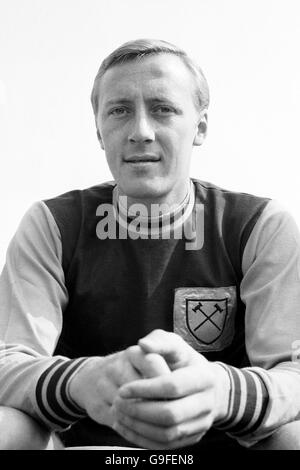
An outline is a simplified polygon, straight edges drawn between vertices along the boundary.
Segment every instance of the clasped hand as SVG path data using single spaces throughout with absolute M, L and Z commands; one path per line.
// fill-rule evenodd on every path
M 132 347 L 105 357 L 90 357 L 74 376 L 69 385 L 69 396 L 95 421 L 113 428 L 128 441 L 132 442 L 136 447 L 155 449 L 174 449 L 192 445 L 198 442 L 216 420 L 223 419 L 226 414 L 228 405 L 227 384 L 228 377 L 222 366 L 216 363 L 210 362 L 192 348 L 178 335 L 160 330 L 154 330 Z
M 127 383 L 120 387 L 113 404 L 114 418 L 113 428 L 127 440 L 142 448 L 159 449 L 173 449 L 193 445 L 199 441 L 216 420 L 223 418 L 226 408 L 222 394 L 222 383 L 224 371 L 220 365 L 208 361 L 191 347 L 178 335 L 160 330 L 155 330 L 140 341 L 136 346 L 127 349 L 133 367 L 141 373 L 144 377 Z

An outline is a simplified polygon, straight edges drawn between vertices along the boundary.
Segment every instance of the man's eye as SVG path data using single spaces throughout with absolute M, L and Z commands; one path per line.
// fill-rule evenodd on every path
M 115 108 L 111 110 L 109 114 L 113 115 L 114 116 L 122 116 L 126 114 L 128 113 L 126 112 L 128 112 L 126 108 L 122 107 L 117 107 L 119 108 Z
M 167 115 L 173 113 L 174 113 L 174 109 L 169 106 L 160 106 L 156 108 L 155 109 L 154 111 L 158 114 L 165 115 Z

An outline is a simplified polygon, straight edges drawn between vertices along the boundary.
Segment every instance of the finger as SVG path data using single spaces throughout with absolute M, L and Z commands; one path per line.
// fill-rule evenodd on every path
M 106 371 L 106 379 L 109 383 L 109 381 L 113 381 L 117 388 L 121 387 L 123 385 L 132 381 L 136 381 L 142 378 L 142 376 L 139 372 L 131 363 L 126 356 L 124 352 L 120 361 L 116 363 L 112 362 Z
M 140 435 L 133 430 L 128 428 L 124 425 L 118 422 L 113 425 L 113 427 L 118 433 L 128 441 L 133 443 L 139 447 L 147 449 L 158 450 L 171 449 L 175 449 L 190 446 L 195 444 L 200 441 L 203 435 L 198 434 L 185 439 L 180 440 L 169 443 L 162 443 L 155 441 L 150 440 Z
M 149 378 L 167 374 L 171 372 L 166 362 L 163 357 L 155 353 L 151 353 L 147 354 L 142 350 L 140 346 L 136 345 L 131 347 L 127 349 L 128 356 L 131 363 L 143 376 Z
M 116 421 L 127 428 L 132 430 L 136 433 L 151 441 L 155 441 L 161 443 L 172 443 L 183 440 L 195 435 L 202 435 L 212 426 L 212 419 L 211 415 L 206 415 L 192 419 L 178 425 L 167 427 L 158 426 L 145 422 L 137 420 L 121 413 L 117 413 Z
M 212 394 L 200 393 L 175 400 L 157 401 L 146 400 L 124 399 L 117 397 L 114 403 L 117 415 L 117 417 L 119 412 L 137 420 L 164 427 L 170 427 L 204 415 L 212 413 L 214 405 Z
M 124 398 L 135 398 L 158 399 L 170 399 L 177 398 L 196 393 L 211 388 L 213 383 L 213 376 L 209 368 L 201 368 L 201 364 L 199 367 L 187 367 L 175 370 L 170 374 L 158 377 L 130 382 L 122 386 L 119 391 L 119 395 Z
M 182 338 L 174 333 L 166 332 L 163 330 L 154 330 L 144 338 L 140 339 L 138 343 L 141 348 L 146 352 L 151 353 L 149 352 L 160 354 L 165 358 L 171 369 L 175 369 L 181 367 L 188 364 L 191 352 L 190 349 L 193 351 L 182 339 Z
M 145 377 L 152 378 L 150 377 L 155 377 L 163 375 L 166 375 L 171 373 L 170 369 L 164 358 L 158 354 L 154 353 L 147 353 L 145 356 L 145 367 L 144 369 L 145 373 Z

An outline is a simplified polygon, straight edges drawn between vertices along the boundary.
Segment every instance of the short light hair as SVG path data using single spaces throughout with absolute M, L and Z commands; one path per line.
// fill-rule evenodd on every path
M 105 58 L 101 64 L 97 74 L 95 78 L 91 96 L 91 100 L 95 116 L 98 114 L 99 92 L 99 82 L 106 71 L 115 65 L 124 63 L 135 60 L 139 60 L 147 56 L 164 53 L 173 54 L 179 57 L 190 71 L 195 79 L 195 102 L 196 106 L 200 111 L 207 108 L 209 104 L 209 90 L 207 81 L 200 67 L 189 57 L 185 51 L 170 43 L 162 40 L 150 39 L 139 39 L 124 43 Z

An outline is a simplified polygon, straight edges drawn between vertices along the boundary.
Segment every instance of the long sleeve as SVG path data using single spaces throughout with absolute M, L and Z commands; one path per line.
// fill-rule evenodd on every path
M 61 262 L 62 250 L 59 231 L 50 212 L 44 203 L 38 202 L 31 207 L 23 218 L 17 231 L 8 248 L 6 262 L 0 280 L 0 405 L 13 407 L 21 410 L 41 421 L 50 428 L 64 428 L 82 416 L 83 412 L 76 407 L 68 396 L 68 383 L 63 377 L 70 377 L 82 363 L 82 359 L 74 360 L 59 356 L 52 357 L 62 326 L 62 313 L 68 301 L 68 295 L 64 282 L 64 275 Z M 45 383 L 48 383 L 47 393 L 55 381 L 55 394 L 45 393 Z M 43 377 L 47 378 L 44 384 Z
M 273 200 L 266 207 L 251 234 L 245 248 L 242 267 L 244 276 L 241 285 L 241 297 L 246 306 L 245 332 L 246 336 L 246 347 L 251 366 L 240 370 L 224 365 L 229 375 L 231 384 L 231 399 L 229 405 L 229 414 L 226 421 L 220 428 L 226 430 L 244 445 L 248 446 L 269 435 L 279 426 L 300 418 L 300 361 L 294 359 L 294 345 L 299 343 L 300 333 L 300 238 L 298 229 L 292 217 Z

